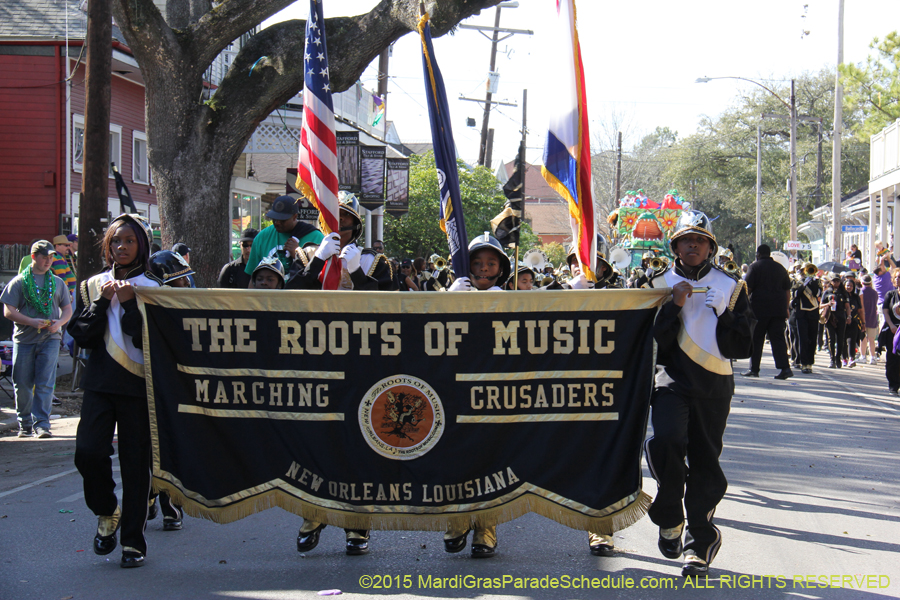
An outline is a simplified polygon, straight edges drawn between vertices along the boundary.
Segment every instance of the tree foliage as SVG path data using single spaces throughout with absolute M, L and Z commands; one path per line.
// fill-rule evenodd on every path
M 440 229 L 440 193 L 433 151 L 423 155 L 410 156 L 409 197 L 409 212 L 400 218 L 385 215 L 384 241 L 388 255 L 399 258 L 427 257 L 436 253 L 446 258 L 450 253 L 445 233 Z M 489 170 L 482 166 L 471 169 L 462 161 L 458 160 L 460 192 L 467 233 L 470 239 L 486 231 L 491 231 L 490 221 L 501 211 L 506 199 L 497 180 Z M 537 243 L 537 238 L 526 224 L 523 237 L 520 241 L 520 254 Z
M 694 207 L 714 219 L 713 229 L 722 246 L 733 242 L 740 257 L 752 257 L 755 233 L 757 126 L 762 128 L 762 207 L 764 227 L 763 239 L 778 248 L 789 238 L 789 224 L 790 128 L 788 119 L 761 118 L 762 113 L 788 115 L 788 110 L 782 100 L 759 88 L 753 88 L 717 118 L 705 117 L 695 133 L 670 145 L 650 144 L 652 159 L 664 164 L 656 187 L 663 189 L 676 188 Z M 821 164 L 818 160 L 819 132 L 818 123 L 803 121 L 798 126 L 797 152 L 798 195 L 798 224 L 808 220 L 811 210 L 830 201 L 834 90 L 834 71 L 824 70 L 815 74 L 805 74 L 796 80 L 797 111 L 799 115 L 821 118 Z M 868 163 L 868 143 L 855 139 L 844 140 L 842 152 L 842 193 L 849 193 L 867 185 Z M 790 97 L 790 82 L 771 87 L 785 103 Z M 845 127 L 858 124 L 858 114 L 844 114 Z
M 563 245 L 557 242 L 551 242 L 538 247 L 543 251 L 555 268 L 559 268 L 559 266 L 565 264 L 567 253 Z
M 846 91 L 846 103 L 850 111 L 860 111 L 862 117 L 852 128 L 858 138 L 867 141 L 889 124 L 900 117 L 900 33 L 894 31 L 886 36 L 884 40 L 874 39 L 869 47 L 876 52 L 870 55 L 865 62 L 857 65 L 845 64 L 840 66 L 841 81 Z

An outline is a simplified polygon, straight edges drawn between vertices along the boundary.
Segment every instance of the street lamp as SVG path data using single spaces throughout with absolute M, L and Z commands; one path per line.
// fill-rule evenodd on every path
M 796 171 L 797 159 L 796 155 L 797 119 L 795 92 L 795 81 L 791 79 L 791 94 L 789 103 L 768 87 L 758 81 L 736 76 L 723 76 L 719 77 L 701 77 L 696 79 L 695 83 L 705 83 L 717 79 L 736 79 L 749 82 L 761 87 L 777 99 L 789 110 L 790 130 L 790 241 L 797 241 L 797 184 Z M 757 247 L 760 243 L 759 224 L 759 190 L 757 194 L 758 201 L 757 242 Z

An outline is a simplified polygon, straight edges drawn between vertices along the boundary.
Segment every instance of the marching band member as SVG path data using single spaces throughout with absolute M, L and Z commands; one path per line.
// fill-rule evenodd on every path
M 501 286 L 511 273 L 510 261 L 499 242 L 486 231 L 469 242 L 469 276 L 459 277 L 451 285 L 448 291 L 501 291 Z M 458 553 L 466 547 L 468 532 L 474 530 L 471 551 L 472 558 L 488 558 L 496 555 L 497 542 L 497 526 L 476 526 L 466 528 L 449 528 L 444 535 L 445 552 Z
M 506 289 L 511 291 L 518 290 L 522 290 L 529 291 L 533 289 L 535 284 L 535 273 L 531 268 L 524 266 L 520 266 L 516 271 L 515 276 L 510 278 L 505 285 Z
M 359 214 L 359 205 L 355 196 L 346 192 L 339 192 L 340 206 L 339 214 L 340 232 L 333 232 L 327 235 L 318 246 L 308 245 L 297 250 L 287 278 L 286 289 L 322 289 L 318 277 L 325 264 L 332 256 L 339 255 L 342 261 L 341 283 L 338 290 L 371 290 L 392 291 L 396 290 L 391 266 L 386 257 L 372 249 L 360 249 L 356 243 L 362 233 L 362 221 Z
M 597 281 L 592 283 L 588 281 L 585 275 L 581 272 L 581 268 L 576 257 L 574 246 L 570 250 L 566 258 L 567 264 L 573 277 L 566 283 L 560 286 L 564 289 L 618 289 L 623 288 L 623 282 L 607 260 L 607 251 L 608 245 L 602 234 L 597 234 L 597 258 L 596 271 Z
M 75 463 L 84 480 L 85 502 L 98 518 L 98 528 L 92 545 L 97 555 L 110 554 L 116 546 L 116 533 L 121 527 L 122 567 L 139 567 L 143 565 L 147 548 L 144 536 L 150 490 L 151 440 L 146 388 L 143 369 L 142 322 L 134 291 L 136 286 L 158 287 L 159 283 L 148 270 L 149 250 L 153 235 L 148 223 L 138 215 L 124 214 L 113 220 L 102 239 L 101 252 L 108 269 L 81 283 L 74 318 L 67 329 L 80 347 L 91 349 L 82 384 L 84 391 L 82 411 L 76 438 Z M 112 469 L 113 437 L 117 429 L 122 485 L 122 507 L 118 506 Z
M 360 250 L 356 243 L 362 233 L 362 221 L 359 214 L 359 203 L 354 195 L 340 191 L 340 202 L 339 217 L 340 231 L 327 234 L 318 247 L 308 246 L 297 251 L 286 287 L 288 289 L 322 289 L 318 276 L 331 256 L 339 255 L 342 263 L 340 291 L 356 290 L 396 290 L 391 267 L 385 257 L 371 249 Z M 326 524 L 304 519 L 297 536 L 297 552 L 311 551 L 318 545 L 321 533 Z M 370 531 L 345 529 L 346 541 L 346 554 L 351 555 L 368 554 Z
M 803 269 L 800 276 L 804 277 L 794 291 L 794 296 L 791 303 L 797 327 L 797 337 L 799 345 L 799 362 L 801 366 L 801 372 L 805 374 L 812 374 L 812 366 L 815 360 L 816 342 L 816 337 L 819 321 L 819 304 L 818 300 L 821 293 L 815 265 L 807 264 Z
M 602 234 L 597 234 L 596 272 L 598 281 L 591 284 L 583 274 L 575 253 L 574 244 L 570 249 L 566 261 L 573 276 L 570 281 L 561 285 L 561 289 L 591 289 L 598 290 L 622 288 L 622 281 L 606 259 L 608 246 Z M 613 538 L 614 533 L 606 534 L 589 531 L 588 543 L 591 554 L 595 556 L 611 557 L 615 554 Z
M 268 257 L 262 259 L 253 272 L 251 277 L 251 281 L 248 289 L 268 289 L 277 290 L 284 289 L 285 285 L 285 279 L 284 270 L 281 262 L 275 257 Z
M 149 262 L 150 270 L 154 276 L 166 286 L 177 288 L 191 288 L 191 283 L 189 277 L 195 273 L 183 257 L 178 253 L 168 250 L 161 250 L 152 255 Z M 148 513 L 148 521 L 156 518 L 159 509 L 163 514 L 163 531 L 177 531 L 183 528 L 183 509 L 174 503 L 166 492 L 160 492 L 158 496 L 151 491 L 150 506 Z
M 721 533 L 713 523 L 713 515 L 727 488 L 727 482 L 719 462 L 726 422 L 734 389 L 734 380 L 730 358 L 749 358 L 751 344 L 749 302 L 745 285 L 710 262 L 718 247 L 706 214 L 685 210 L 669 243 L 677 259 L 665 270 L 655 274 L 649 281 L 650 288 L 673 288 L 673 300 L 662 307 L 654 324 L 654 336 L 658 346 L 658 364 L 655 389 L 651 401 L 654 436 L 644 444 L 651 473 L 658 483 L 658 493 L 649 510 L 650 519 L 659 527 L 658 547 L 666 558 L 684 557 L 682 577 L 705 575 L 721 544 Z M 686 512 L 687 532 L 682 543 Z

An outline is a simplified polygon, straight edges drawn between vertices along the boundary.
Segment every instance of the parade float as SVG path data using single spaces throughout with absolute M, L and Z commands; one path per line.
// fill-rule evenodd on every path
M 635 191 L 627 191 L 616 209 L 607 217 L 613 242 L 615 246 L 609 255 L 620 271 L 640 266 L 642 257 L 647 253 L 672 260 L 669 240 L 683 211 L 690 209 L 690 203 L 685 201 L 674 188 L 664 196 L 662 203 L 651 199 L 645 194 L 643 188 Z

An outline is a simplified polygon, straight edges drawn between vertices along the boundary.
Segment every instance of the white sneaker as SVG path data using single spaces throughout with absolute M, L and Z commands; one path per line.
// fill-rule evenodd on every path
M 870 357 L 868 362 L 869 362 L 870 365 L 876 365 L 877 363 L 877 359 L 874 357 Z

